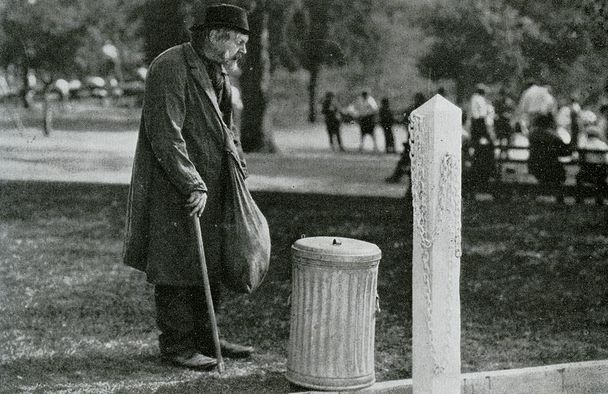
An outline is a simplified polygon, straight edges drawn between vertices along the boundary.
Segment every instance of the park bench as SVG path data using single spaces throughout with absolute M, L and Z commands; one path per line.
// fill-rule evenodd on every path
M 491 195 L 495 199 L 508 200 L 517 195 L 532 196 L 554 196 L 559 194 L 565 197 L 572 197 L 578 202 L 583 202 L 588 198 L 594 198 L 597 203 L 603 203 L 603 200 L 608 198 L 608 187 L 601 188 L 596 185 L 577 182 L 576 175 L 587 153 L 607 153 L 601 150 L 579 149 L 574 151 L 572 155 L 565 158 L 563 162 L 566 172 L 566 181 L 556 189 L 549 189 L 545 186 L 538 183 L 534 176 L 528 172 L 527 163 L 527 158 L 529 154 L 529 147 L 515 146 L 500 146 L 496 160 L 497 172 L 496 178 L 492 178 L 487 182 L 480 183 L 472 181 L 468 175 L 470 164 L 469 158 L 463 159 L 463 196 L 468 197 L 479 194 Z

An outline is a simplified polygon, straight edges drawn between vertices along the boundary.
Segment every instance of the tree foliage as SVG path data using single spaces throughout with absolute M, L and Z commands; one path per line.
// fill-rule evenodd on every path
M 136 67 L 143 65 L 144 61 L 144 43 L 142 35 L 143 27 L 141 15 L 144 8 L 144 0 L 97 0 L 93 2 L 87 2 L 87 34 L 84 46 L 80 49 L 77 60 L 80 68 L 93 75 L 105 75 L 112 66 L 111 61 L 99 51 L 103 45 L 110 43 L 118 49 L 118 60 L 125 72 L 133 72 Z M 103 14 L 103 18 L 98 17 Z
M 606 48 L 606 34 L 600 34 L 601 27 L 591 25 L 589 14 L 594 12 L 599 15 L 597 0 L 585 0 L 584 4 L 562 0 L 540 0 L 536 1 L 514 0 L 491 1 L 487 0 L 466 0 L 456 3 L 437 5 L 428 9 L 418 21 L 421 27 L 436 39 L 427 54 L 418 63 L 420 72 L 433 80 L 450 79 L 456 82 L 460 98 L 469 93 L 476 82 L 501 83 L 516 92 L 528 78 L 540 79 L 555 85 L 557 90 L 571 88 L 575 81 L 564 80 L 570 73 L 572 64 L 591 54 L 600 55 Z
M 240 79 L 244 106 L 243 110 L 241 128 L 241 138 L 242 146 L 245 152 L 275 152 L 276 148 L 272 135 L 272 131 L 267 110 L 270 98 L 270 64 L 269 41 L 269 8 L 270 2 L 258 0 L 249 16 L 250 34 L 248 45 L 248 54 L 243 65 L 243 72 Z
M 606 49 L 608 46 L 608 0 L 582 0 L 580 6 L 587 20 L 592 42 L 595 47 L 601 49 Z
M 18 64 L 38 71 L 42 74 L 59 73 L 66 73 L 72 71 L 77 67 L 74 60 L 79 49 L 83 44 L 87 27 L 82 15 L 86 12 L 85 3 L 76 1 L 69 2 L 58 0 L 37 1 L 8 0 L 0 21 L 5 37 L 3 44 L 3 49 L 0 53 L 2 65 Z
M 531 20 L 522 16 L 513 8 L 472 0 L 465 1 L 444 6 L 437 6 L 424 13 L 420 21 L 424 30 L 429 34 L 436 38 L 428 53 L 419 60 L 419 69 L 422 74 L 432 80 L 450 79 L 455 81 L 459 99 L 478 82 L 496 83 L 513 78 L 523 79 L 527 71 L 528 65 L 522 49 L 522 44 L 527 37 L 538 37 L 539 32 Z
M 373 13 L 373 5 L 371 0 L 301 0 L 291 3 L 291 9 L 284 18 L 284 48 L 279 54 L 281 63 L 291 69 L 304 68 L 309 74 L 310 78 L 308 87 L 309 99 L 309 121 L 315 121 L 316 115 L 316 94 L 319 75 L 324 66 L 339 67 L 348 64 L 356 64 L 365 72 L 369 72 L 372 65 L 376 64 L 378 59 L 378 44 L 380 37 L 378 26 L 371 17 Z
M 136 63 L 140 61 L 140 45 L 137 11 L 143 1 L 109 0 L 98 0 L 94 2 L 83 0 L 8 0 L 0 16 L 0 24 L 4 37 L 0 54 L 1 66 L 12 64 L 35 71 L 39 77 L 56 76 L 69 76 L 100 71 L 100 65 L 106 60 L 101 50 L 102 44 L 110 42 L 117 46 L 128 63 Z
M 120 0 L 99 0 L 93 3 L 83 0 L 7 0 L 0 11 L 0 24 L 2 49 L 0 53 L 0 66 L 7 68 L 11 66 L 15 67 L 21 76 L 21 96 L 23 105 L 29 107 L 29 74 L 33 73 L 43 84 L 44 99 L 43 108 L 44 115 L 43 128 L 45 135 L 49 135 L 52 128 L 52 113 L 49 101 L 49 93 L 53 82 L 59 78 L 71 78 L 95 74 L 103 69 L 102 65 L 108 58 L 102 53 L 102 45 L 113 44 L 117 49 L 117 56 L 111 60 L 116 77 L 122 78 L 122 68 L 125 53 L 137 54 L 136 19 L 131 11 L 137 2 Z M 132 50 L 124 50 L 127 45 Z
M 182 0 L 147 0 L 143 8 L 143 31 L 146 59 L 147 65 L 158 55 L 165 50 L 175 45 L 188 41 L 189 37 L 189 33 L 187 29 L 186 21 L 189 14 L 189 3 Z
M 136 9 L 141 0 L 130 1 L 122 0 L 100 0 L 93 3 L 83 0 L 50 0 L 38 1 L 8 0 L 0 11 L 0 29 L 2 36 L 0 56 L 0 67 L 13 70 L 21 76 L 21 95 L 23 103 L 26 107 L 30 105 L 28 75 L 32 74 L 48 89 L 57 78 L 71 79 L 92 75 L 106 76 L 112 74 L 121 80 L 123 67 L 134 69 L 141 64 L 141 41 L 139 37 Z M 112 44 L 118 49 L 118 56 L 113 60 L 102 52 L 103 44 Z

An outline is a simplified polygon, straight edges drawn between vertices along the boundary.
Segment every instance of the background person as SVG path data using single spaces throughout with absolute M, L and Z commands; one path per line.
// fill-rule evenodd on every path
M 344 150 L 341 139 L 340 131 L 341 119 L 341 110 L 333 92 L 326 92 L 325 98 L 322 104 L 322 113 L 324 117 L 328 134 L 330 147 L 332 151 L 337 150 L 344 152 Z
M 376 101 L 367 91 L 363 91 L 359 97 L 353 105 L 355 114 L 360 127 L 361 134 L 360 139 L 360 145 L 359 150 L 363 152 L 364 141 L 366 136 L 371 136 L 374 147 L 374 150 L 378 151 L 378 147 L 374 133 L 376 123 L 376 119 L 379 109 Z
M 537 116 L 542 116 L 550 114 L 557 115 L 558 105 L 556 100 L 552 93 L 552 88 L 548 85 L 541 85 L 534 81 L 530 81 L 521 96 L 516 111 L 516 120 L 521 128 L 521 132 L 525 135 L 529 134 L 530 128 Z
M 207 7 L 204 23 L 198 18 L 192 28 L 192 41 L 167 49 L 152 62 L 146 81 L 145 96 L 129 194 L 124 257 L 125 263 L 146 273 L 148 281 L 155 286 L 155 299 L 160 351 L 163 359 L 183 367 L 207 370 L 215 365 L 213 342 L 205 300 L 201 270 L 197 256 L 196 241 L 191 221 L 194 215 L 200 218 L 206 259 L 214 304 L 219 305 L 222 272 L 221 265 L 222 223 L 225 201 L 225 185 L 228 178 L 224 134 L 229 133 L 238 142 L 231 129 L 232 123 L 231 89 L 226 70 L 235 69 L 240 58 L 245 55 L 249 32 L 247 16 L 243 9 L 228 4 Z M 248 357 L 254 349 L 250 347 L 237 345 L 221 340 L 222 353 L 227 357 Z
M 408 175 L 408 179 L 411 169 L 410 147 L 409 138 L 409 117 L 412 112 L 426 102 L 426 99 L 423 93 L 418 92 L 414 95 L 412 104 L 403 111 L 403 122 L 407 133 L 405 141 L 403 143 L 403 150 L 401 153 L 400 158 L 395 167 L 391 175 L 385 178 L 386 183 L 398 183 L 404 175 Z
M 571 154 L 571 149 L 570 145 L 565 143 L 557 134 L 556 129 L 556 123 L 552 114 L 545 114 L 534 117 L 529 137 L 530 145 L 530 153 L 528 163 L 528 167 L 529 173 L 533 175 L 541 186 L 543 191 L 554 194 L 558 202 L 563 202 L 563 194 L 561 190 L 561 186 L 566 178 L 566 174 L 563 163 L 560 162 L 560 157 L 564 157 Z
M 586 137 L 580 140 L 579 148 L 583 150 L 579 156 L 579 171 L 576 176 L 576 180 L 577 184 L 589 184 L 593 186 L 596 192 L 596 202 L 603 205 L 603 197 L 606 193 L 608 186 L 606 179 L 608 176 L 608 144 L 602 138 L 602 131 L 598 125 L 591 125 L 582 130 Z M 590 150 L 586 153 L 584 150 Z
M 396 123 L 393 113 L 390 107 L 389 99 L 385 97 L 381 101 L 381 105 L 379 111 L 379 121 L 384 133 L 385 139 L 385 149 L 386 153 L 396 153 L 395 142 L 394 137 L 392 129 L 393 124 Z
M 410 147 L 409 136 L 409 127 L 410 121 L 409 117 L 412 112 L 426 102 L 426 99 L 423 93 L 417 92 L 413 98 L 413 103 L 403 111 L 403 123 L 407 132 L 405 141 L 403 143 L 403 150 L 401 153 L 400 158 L 391 175 L 385 178 L 386 183 L 398 183 L 404 175 L 408 175 L 408 179 L 411 169 Z
M 470 106 L 470 115 L 471 119 L 470 128 L 470 142 L 473 152 L 469 174 L 471 183 L 478 184 L 486 183 L 492 177 L 496 177 L 496 166 L 494 154 L 494 138 L 491 136 L 488 119 L 493 113 L 485 96 L 486 90 L 484 84 L 478 84 L 474 93 L 471 97 Z
M 511 119 L 514 108 L 514 102 L 508 95 L 506 88 L 501 87 L 493 104 L 496 118 L 494 124 L 494 128 L 497 140 L 500 146 L 508 146 L 513 132 L 511 125 Z
M 559 136 L 564 142 L 569 143 L 578 141 L 580 126 L 579 115 L 582 110 L 575 95 L 571 95 L 567 100 L 563 100 L 563 105 L 559 109 L 556 116 L 557 130 Z

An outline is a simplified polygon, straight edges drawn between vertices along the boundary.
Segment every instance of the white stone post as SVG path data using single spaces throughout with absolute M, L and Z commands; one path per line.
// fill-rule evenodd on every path
M 459 285 L 461 242 L 461 110 L 440 95 L 436 95 L 412 113 L 409 127 L 412 162 L 413 234 L 412 278 L 413 284 L 412 300 L 413 366 L 413 394 L 460 394 L 460 308 Z

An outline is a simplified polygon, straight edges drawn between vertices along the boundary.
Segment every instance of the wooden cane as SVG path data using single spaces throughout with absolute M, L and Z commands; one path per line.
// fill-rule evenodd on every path
M 192 219 L 194 227 L 197 244 L 197 252 L 202 274 L 206 302 L 214 344 L 217 363 L 217 369 L 220 374 L 224 372 L 224 364 L 221 352 L 216 318 L 213 303 L 205 256 L 199 217 L 193 214 Z

